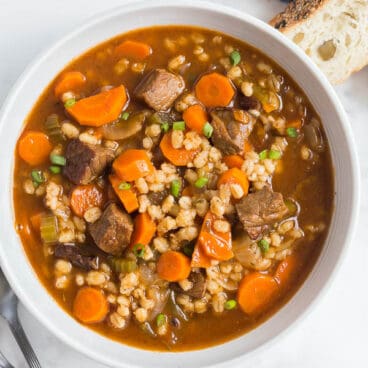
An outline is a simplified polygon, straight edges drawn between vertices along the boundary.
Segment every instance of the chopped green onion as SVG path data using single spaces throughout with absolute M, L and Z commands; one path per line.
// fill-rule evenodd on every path
M 281 157 L 282 156 L 280 151 L 271 149 L 269 152 L 269 158 L 275 160 L 279 160 Z
M 262 253 L 267 253 L 269 249 L 270 245 L 268 241 L 265 239 L 261 239 L 258 243 L 259 248 L 261 249 Z
M 173 123 L 173 130 L 182 131 L 184 131 L 186 126 L 185 127 L 185 122 L 183 121 L 177 121 Z
M 225 302 L 224 307 L 227 310 L 231 310 L 235 308 L 236 308 L 237 304 L 236 300 L 230 299 Z
M 31 175 L 33 181 L 36 185 L 37 186 L 45 181 L 44 175 L 42 171 L 36 170 L 32 170 Z
M 41 217 L 40 232 L 41 238 L 45 244 L 53 244 L 57 242 L 58 238 L 58 225 L 56 216 L 49 214 L 43 214 Z
M 178 180 L 173 180 L 171 183 L 171 193 L 174 197 L 178 197 L 180 193 L 181 187 L 181 182 Z
M 169 131 L 170 127 L 168 122 L 165 122 L 161 124 L 161 130 L 165 133 L 167 133 Z
M 111 265 L 115 272 L 122 273 L 129 273 L 135 271 L 137 268 L 137 264 L 135 260 L 128 259 L 124 258 L 116 258 L 114 257 L 111 261 Z
M 67 99 L 64 104 L 65 108 L 69 108 L 73 106 L 74 104 L 75 106 L 76 100 L 75 98 L 69 98 L 71 99 Z
M 183 253 L 189 257 L 192 257 L 192 255 L 194 251 L 194 245 L 196 244 L 192 243 L 188 243 L 184 245 L 183 249 Z
M 61 170 L 60 166 L 55 166 L 53 165 L 49 167 L 49 171 L 54 174 L 58 174 L 62 171 Z
M 298 135 L 297 129 L 293 127 L 290 127 L 286 129 L 286 132 L 288 136 L 292 138 L 296 138 Z
M 234 51 L 230 54 L 230 58 L 232 63 L 234 66 L 238 64 L 241 60 L 241 56 L 239 52 L 235 50 L 236 51 Z
M 131 188 L 131 184 L 126 182 L 123 182 L 119 184 L 118 189 L 121 190 L 127 190 Z
M 263 151 L 259 153 L 259 159 L 262 160 L 266 159 L 267 157 L 268 152 L 267 150 L 263 150 Z
M 213 129 L 212 125 L 208 122 L 207 121 L 203 127 L 203 134 L 208 138 L 210 138 L 211 137 L 213 133 Z
M 127 120 L 129 118 L 130 114 L 129 112 L 124 112 L 121 116 L 121 120 Z
M 162 313 L 159 313 L 156 318 L 156 323 L 158 328 L 159 327 L 163 326 L 166 322 L 166 315 Z
M 201 177 L 197 179 L 195 183 L 194 182 L 195 187 L 199 188 L 203 188 L 208 182 L 208 178 L 204 177 Z
M 60 166 L 65 166 L 66 164 L 66 158 L 64 156 L 55 154 L 51 154 L 50 156 L 50 160 L 52 164 Z
M 144 256 L 145 252 L 145 245 L 141 244 L 142 243 L 138 243 L 134 245 L 132 250 L 136 257 L 142 258 Z

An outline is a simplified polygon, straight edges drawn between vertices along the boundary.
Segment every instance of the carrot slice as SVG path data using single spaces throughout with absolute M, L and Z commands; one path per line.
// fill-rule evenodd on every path
M 298 257 L 294 254 L 288 256 L 282 261 L 279 264 L 274 275 L 274 277 L 278 284 L 283 287 L 287 286 L 292 280 L 293 278 L 296 274 L 299 269 L 300 265 Z
M 41 222 L 42 212 L 38 212 L 40 213 L 36 213 L 30 217 L 30 221 L 33 229 L 37 232 L 41 232 L 40 231 Z
M 131 213 L 137 210 L 139 207 L 137 196 L 133 189 L 130 188 L 126 189 L 119 189 L 119 187 L 122 182 L 122 180 L 118 178 L 118 177 L 114 175 L 110 175 L 109 178 L 111 184 L 114 190 L 114 191 L 118 197 L 128 213 Z
M 142 42 L 130 40 L 126 40 L 119 44 L 115 49 L 115 54 L 119 57 L 126 57 L 141 61 L 143 60 L 152 54 L 152 48 L 147 44 Z
M 245 140 L 244 145 L 244 153 L 251 152 L 253 149 L 253 147 L 251 143 L 247 140 Z
M 33 166 L 39 165 L 45 162 L 48 158 L 52 150 L 52 146 L 47 135 L 41 132 L 35 131 L 27 131 L 24 135 L 19 141 L 18 146 L 18 151 L 19 155 L 24 161 Z
M 154 171 L 154 167 L 151 162 L 150 158 L 145 150 L 132 149 L 128 149 L 118 156 L 113 163 L 113 168 L 118 177 L 124 181 L 133 181 L 153 173 Z
M 303 124 L 301 120 L 300 119 L 296 119 L 291 121 L 290 121 L 286 123 L 286 127 L 289 128 L 294 128 L 300 130 L 302 128 Z
M 82 322 L 87 324 L 92 323 L 97 323 L 102 321 L 106 316 L 108 312 L 108 303 L 105 296 L 101 290 L 90 287 L 85 287 L 79 290 L 74 300 L 73 307 L 73 313 L 76 318 Z
M 166 134 L 165 134 L 161 140 L 160 144 L 160 148 L 164 156 L 172 163 L 177 166 L 185 166 L 194 159 L 195 155 L 197 154 L 198 150 L 187 150 L 183 148 L 181 149 L 176 149 L 172 146 L 171 139 L 171 132 Z
M 193 130 L 200 134 L 203 134 L 203 128 L 207 121 L 208 123 L 208 116 L 206 111 L 201 105 L 197 104 L 195 105 L 190 106 L 184 111 L 183 115 L 183 119 L 188 127 L 192 130 Z
M 148 213 L 144 212 L 137 215 L 134 222 L 134 231 L 132 235 L 131 242 L 131 246 L 138 244 L 149 245 L 156 231 L 156 225 L 154 221 L 153 221 Z
M 238 287 L 237 299 L 239 304 L 241 308 L 246 314 L 253 315 L 261 313 L 270 302 L 277 294 L 278 290 L 278 285 L 274 278 L 270 276 L 262 274 L 258 272 L 254 272 L 244 276 Z
M 218 189 L 221 185 L 226 184 L 238 184 L 242 187 L 245 196 L 248 192 L 249 188 L 249 182 L 246 174 L 241 170 L 235 167 L 226 171 L 222 174 L 221 175 L 217 183 L 217 185 Z
M 127 103 L 128 99 L 127 93 L 125 87 L 122 85 L 100 93 L 80 100 L 70 107 L 66 108 L 69 114 L 81 125 L 98 127 L 108 123 L 110 123 L 118 119 L 121 112 Z
M 83 217 L 85 212 L 90 208 L 95 207 L 100 207 L 103 205 L 104 197 L 102 192 L 96 185 L 90 184 L 88 185 L 81 185 L 74 188 L 71 194 L 70 201 L 70 205 L 74 213 L 79 217 Z
M 225 164 L 230 168 L 236 168 L 241 169 L 244 160 L 241 156 L 237 155 L 228 155 L 230 156 L 225 156 L 224 159 Z
M 86 78 L 81 72 L 77 71 L 70 71 L 72 72 L 67 72 L 62 75 L 55 86 L 54 93 L 56 97 L 60 97 L 63 93 L 70 91 L 71 91 L 75 92 L 80 90 L 84 85 L 86 81 Z
M 162 254 L 159 259 L 157 265 L 157 272 L 159 277 L 167 281 L 174 282 L 186 279 L 189 275 L 191 271 L 190 259 L 183 254 L 175 251 L 169 251 Z
M 234 97 L 235 91 L 231 81 L 223 75 L 216 72 L 212 72 L 202 76 L 198 81 L 195 87 L 195 93 L 197 98 L 207 107 L 224 107 L 228 106 Z
M 198 242 L 197 242 L 194 248 L 193 255 L 192 253 L 191 267 L 206 268 L 207 268 L 211 266 L 211 258 L 207 256 Z

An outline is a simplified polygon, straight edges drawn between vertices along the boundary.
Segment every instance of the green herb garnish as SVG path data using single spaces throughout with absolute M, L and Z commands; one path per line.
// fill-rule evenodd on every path
M 194 182 L 195 187 L 199 188 L 203 188 L 208 182 L 208 178 L 204 177 L 201 177 L 197 179 L 195 183 Z
M 76 99 L 74 98 L 69 98 L 71 99 L 67 99 L 64 104 L 65 108 L 69 108 L 76 104 Z
M 179 196 L 181 188 L 181 182 L 178 180 L 173 180 L 171 183 L 171 194 L 175 197 L 177 198 Z
M 225 302 L 224 307 L 227 310 L 231 310 L 236 308 L 237 304 L 236 300 L 230 299 Z
M 141 258 L 144 256 L 145 252 L 145 245 L 141 244 L 142 243 L 138 243 L 134 245 L 132 249 L 133 252 L 136 257 Z
M 131 184 L 126 182 L 123 182 L 119 184 L 118 189 L 121 190 L 127 190 L 131 188 Z
M 65 166 L 66 164 L 66 158 L 64 156 L 55 154 L 51 154 L 50 156 L 50 160 L 52 164 L 60 166 Z
M 208 138 L 210 138 L 211 137 L 213 133 L 213 129 L 212 125 L 208 122 L 207 121 L 203 127 L 203 134 Z
M 292 138 L 296 138 L 298 136 L 298 132 L 296 128 L 292 127 L 290 127 L 286 129 L 286 132 L 288 136 Z
M 173 123 L 173 130 L 180 131 L 184 131 L 186 126 L 184 121 L 177 121 Z
M 236 51 L 234 51 L 230 54 L 230 58 L 232 63 L 234 66 L 240 63 L 241 59 L 241 56 L 239 52 L 235 50 Z
M 269 249 L 270 245 L 268 241 L 264 239 L 261 239 L 258 243 L 259 248 L 261 249 L 262 253 L 267 253 Z

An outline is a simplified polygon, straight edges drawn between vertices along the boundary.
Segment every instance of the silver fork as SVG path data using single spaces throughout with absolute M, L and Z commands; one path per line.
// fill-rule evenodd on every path
M 14 368 L 14 366 L 10 364 L 10 363 L 0 351 L 0 368 Z
M 0 268 L 0 315 L 3 316 L 8 323 L 11 330 L 19 346 L 22 351 L 27 362 L 30 368 L 42 368 L 29 342 L 19 321 L 17 312 L 18 300 L 16 296 L 13 292 Z M 5 366 L 7 368 L 11 368 L 11 365 Z

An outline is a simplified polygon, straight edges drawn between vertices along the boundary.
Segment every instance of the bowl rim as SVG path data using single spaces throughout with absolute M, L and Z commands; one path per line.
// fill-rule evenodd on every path
M 10 91 L 0 111 L 0 134 L 2 134 L 5 119 L 14 102 L 15 98 L 28 78 L 48 56 L 80 34 L 117 14 L 122 14 L 134 11 L 146 11 L 164 6 L 175 8 L 197 9 L 207 11 L 215 11 L 238 19 L 255 27 L 261 32 L 265 32 L 275 40 L 288 48 L 313 75 L 320 86 L 330 98 L 335 109 L 341 120 L 341 127 L 348 143 L 348 152 L 350 159 L 352 173 L 353 199 L 350 210 L 351 214 L 350 222 L 348 226 L 349 232 L 339 254 L 331 272 L 326 279 L 320 290 L 315 294 L 311 301 L 294 319 L 292 323 L 284 328 L 270 339 L 249 352 L 244 353 L 229 360 L 219 362 L 218 366 L 226 366 L 263 350 L 275 343 L 276 339 L 284 336 L 307 316 L 316 304 L 326 293 L 341 264 L 354 235 L 357 226 L 360 200 L 360 171 L 351 127 L 343 107 L 335 91 L 321 71 L 304 53 L 301 49 L 268 24 L 254 17 L 239 10 L 220 4 L 216 4 L 206 1 L 199 1 L 189 0 L 179 5 L 175 0 L 153 0 L 148 3 L 144 0 L 114 7 L 91 17 L 35 57 L 20 76 Z M 42 314 L 25 290 L 25 286 L 18 285 L 14 271 L 4 256 L 0 244 L 0 264 L 11 286 L 22 302 L 33 315 L 50 331 L 69 346 L 98 361 L 114 366 L 132 367 L 123 362 L 118 363 L 108 357 L 86 347 L 82 342 L 77 340 L 58 328 L 54 321 Z M 166 353 L 174 356 L 196 352 Z M 198 352 L 209 351 L 214 348 L 207 348 Z M 0 243 L 4 241 L 0 234 Z M 80 329 L 87 329 L 80 324 Z M 202 364 L 199 366 L 209 366 L 209 364 Z M 140 352 L 133 347 L 128 348 Z M 88 329 L 92 334 L 96 333 Z M 158 352 L 149 352 L 154 354 Z

